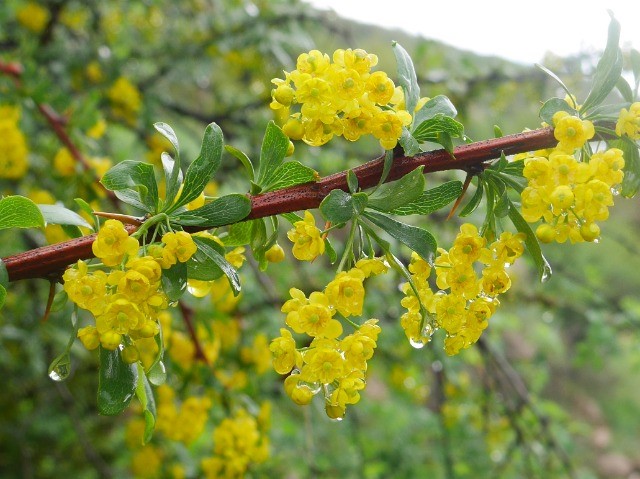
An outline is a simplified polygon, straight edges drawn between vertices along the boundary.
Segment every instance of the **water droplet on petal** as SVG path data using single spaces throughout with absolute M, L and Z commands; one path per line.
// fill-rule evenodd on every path
M 409 341 L 411 346 L 416 349 L 422 349 L 428 341 L 421 337 L 419 338 L 410 338 Z

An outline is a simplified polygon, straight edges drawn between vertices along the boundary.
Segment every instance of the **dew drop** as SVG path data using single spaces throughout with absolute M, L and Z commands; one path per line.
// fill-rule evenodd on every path
M 422 349 L 425 345 L 427 341 L 423 338 L 421 337 L 419 338 L 410 338 L 409 341 L 411 346 L 416 349 Z
M 59 382 L 64 381 L 70 375 L 71 369 L 70 356 L 66 353 L 65 353 L 53 360 L 49 367 L 48 374 L 50 378 L 54 381 Z
M 540 279 L 541 283 L 546 283 L 544 282 L 548 281 L 552 274 L 552 270 L 549 264 L 545 263 L 543 267 L 543 269 L 542 274 Z

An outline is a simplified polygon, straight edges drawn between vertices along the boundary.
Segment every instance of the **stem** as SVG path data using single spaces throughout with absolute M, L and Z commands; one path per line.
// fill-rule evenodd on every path
M 351 255 L 353 250 L 353 244 L 358 223 L 357 219 L 353 219 L 350 230 L 348 238 L 345 245 L 345 249 L 337 269 L 337 273 L 343 271 L 345 266 L 348 259 Z
M 445 150 L 438 150 L 424 153 L 411 157 L 400 156 L 395 158 L 393 166 L 386 181 L 394 181 L 420 166 L 424 166 L 424 173 L 459 169 L 466 170 L 470 167 L 500 157 L 501 153 L 508 155 L 551 147 L 557 144 L 552 128 L 544 128 L 459 146 L 455 149 L 453 156 Z M 2 259 L 5 264 L 10 281 L 37 278 L 58 278 L 65 267 L 79 259 L 93 258 L 91 246 L 95 238 L 95 234 L 32 250 Z M 251 213 L 244 219 L 254 219 L 319 207 L 322 200 L 334 189 L 348 191 L 347 172 L 343 171 L 320 179 L 316 182 L 308 183 L 250 197 L 252 205 Z M 376 185 L 382 173 L 384 160 L 382 156 L 353 169 L 358 178 L 360 187 L 366 189 Z M 137 228 L 127 225 L 128 231 L 133 232 Z

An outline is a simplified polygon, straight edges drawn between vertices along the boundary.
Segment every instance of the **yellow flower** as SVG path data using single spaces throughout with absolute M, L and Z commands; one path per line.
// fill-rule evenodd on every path
M 64 284 L 64 288 L 70 299 L 80 307 L 89 310 L 95 315 L 101 314 L 105 310 L 107 293 L 106 294 L 107 276 L 103 271 L 96 271 L 92 273 L 88 273 L 88 268 L 86 263 L 79 259 L 76 268 L 68 268 L 63 275 Z
M 486 243 L 485 238 L 481 237 L 475 225 L 466 223 L 460 226 L 460 232 L 457 236 L 452 247 L 449 249 L 449 258 L 454 263 L 460 263 L 470 265 L 479 258 Z
M 579 118 L 572 116 L 567 111 L 558 111 L 553 115 L 554 133 L 555 138 L 559 141 L 558 148 L 571 153 L 576 149 L 580 148 L 595 135 L 595 130 L 593 124 L 587 120 L 580 120 Z
M 640 139 L 640 102 L 635 102 L 630 106 L 629 110 L 621 109 L 615 130 L 617 135 L 621 136 L 625 135 L 631 139 L 636 140 Z
M 87 326 L 78 330 L 77 336 L 85 347 L 86 349 L 90 350 L 94 350 L 99 346 L 100 342 L 100 334 L 94 326 Z
M 123 224 L 119 220 L 109 219 L 104 223 L 92 245 L 92 250 L 95 256 L 101 259 L 106 266 L 116 266 L 122 261 L 125 255 L 133 255 L 137 253 L 139 246 L 137 238 L 130 237 Z
M 318 382 L 324 384 L 329 384 L 343 375 L 345 366 L 345 360 L 340 351 L 333 348 L 325 347 L 318 347 L 308 350 L 304 356 L 304 365 L 301 371 L 301 378 L 305 381 L 312 383 Z
M 163 258 L 165 255 L 170 258 L 171 264 L 175 264 L 177 262 L 185 262 L 189 260 L 193 254 L 197 251 L 197 247 L 192 238 L 191 235 L 183 231 L 176 232 L 169 232 L 163 235 L 162 241 L 165 245 L 163 251 Z
M 280 332 L 281 336 L 272 341 L 269 348 L 273 355 L 273 366 L 276 372 L 280 374 L 288 374 L 298 361 L 298 354 L 296 350 L 295 340 L 287 329 L 281 327 Z
M 18 107 L 4 106 L 0 106 L 0 178 L 15 179 L 22 178 L 28 169 L 28 150 L 25 136 L 20 129 L 18 123 L 20 116 L 20 111 Z
M 395 86 L 392 80 L 388 78 L 387 74 L 381 71 L 377 71 L 370 75 L 366 83 L 366 89 L 371 100 L 381 105 L 386 105 L 391 99 L 394 93 Z
M 324 253 L 325 249 L 324 241 L 321 236 L 320 230 L 315 225 L 315 220 L 312 214 L 307 210 L 305 214 L 304 220 L 295 222 L 293 226 L 294 228 L 287 233 L 288 238 L 294 243 L 292 251 L 295 258 L 302 261 L 312 261 L 318 256 Z
M 142 314 L 137 306 L 122 295 L 118 294 L 112 296 L 103 314 L 99 315 L 96 319 L 96 326 L 101 335 L 108 331 L 114 331 L 120 334 L 128 334 L 130 330 L 133 330 L 143 325 L 145 321 L 144 315 Z
M 46 8 L 35 2 L 29 2 L 20 8 L 17 12 L 16 16 L 19 23 L 29 30 L 35 33 L 40 33 L 44 30 L 48 23 L 50 18 L 50 13 Z
M 335 311 L 329 307 L 329 300 L 325 294 L 318 292 L 312 292 L 307 303 L 303 305 L 296 311 L 290 312 L 287 316 L 287 324 L 298 333 L 304 333 L 315 337 L 332 338 L 337 338 L 342 332 L 342 326 L 339 321 L 332 319 Z
M 326 286 L 325 293 L 331 305 L 341 314 L 346 317 L 353 315 L 357 316 L 362 313 L 363 304 L 365 292 L 363 282 L 365 277 L 363 271 L 357 268 L 354 268 L 347 272 L 342 271 Z
M 112 86 L 107 92 L 107 96 L 111 103 L 112 108 L 115 115 L 122 118 L 131 124 L 135 123 L 138 114 L 142 104 L 140 92 L 134 84 L 128 78 L 121 77 L 116 80 Z
M 489 296 L 496 296 L 505 292 L 511 287 L 511 280 L 503 266 L 493 266 L 484 269 L 482 273 L 483 277 L 482 282 L 482 288 L 485 294 Z
M 75 166 L 76 162 L 75 160 L 67 148 L 59 149 L 54 158 L 53 164 L 54 168 L 61 176 L 68 177 L 75 175 L 76 171 Z
M 280 245 L 276 243 L 270 248 L 265 252 L 265 257 L 269 262 L 273 263 L 277 263 L 282 262 L 285 258 L 285 253 L 283 249 Z
M 396 146 L 399 139 L 402 133 L 402 127 L 411 123 L 411 117 L 406 111 L 402 110 L 398 112 L 390 111 L 383 111 L 378 114 L 372 119 L 371 132 L 375 138 L 379 140 L 382 147 L 387 150 L 392 149 Z
M 383 258 L 362 258 L 356 262 L 355 267 L 362 271 L 366 279 L 367 278 L 372 275 L 385 274 L 388 270 L 388 266 Z

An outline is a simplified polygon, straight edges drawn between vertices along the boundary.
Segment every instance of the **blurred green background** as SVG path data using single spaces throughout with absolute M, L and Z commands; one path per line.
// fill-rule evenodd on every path
M 188 446 L 159 431 L 145 454 L 127 438 L 139 413 L 133 408 L 117 418 L 99 416 L 96 409 L 97 357 L 78 344 L 72 349 L 72 376 L 60 384 L 47 378 L 47 365 L 64 347 L 71 331 L 69 306 L 41 322 L 49 286 L 44 280 L 13 283 L 0 318 L 0 478 L 203 477 L 199 460 L 213 453 L 213 429 L 240 406 L 255 413 L 265 400 L 271 404 L 269 459 L 252 465 L 246 477 L 321 478 L 522 478 L 639 478 L 640 388 L 640 296 L 639 211 L 633 200 L 618 199 L 598 244 L 554 245 L 545 249 L 555 274 L 546 284 L 538 284 L 533 266 L 522 260 L 513 267 L 513 286 L 478 346 L 449 359 L 441 350 L 442 336 L 421 350 L 411 349 L 400 326 L 400 278 L 391 274 L 368 282 L 364 317 L 379 318 L 383 329 L 361 400 L 340 423 L 327 419 L 320 401 L 301 409 L 289 400 L 275 371 L 260 366 L 259 355 L 285 322 L 279 310 L 290 286 L 307 292 L 324 287 L 334 274 L 326 261 L 298 265 L 289 259 L 261 273 L 250 257 L 241 270 L 244 292 L 237 306 L 217 297 L 186 300 L 198 325 L 214 332 L 208 336 L 219 349 L 210 365 L 188 363 L 169 355 L 170 383 L 180 397 L 205 394 L 213 400 L 205 430 Z M 297 0 L 76 1 L 68 0 L 33 2 L 5 0 L 0 4 L 0 62 L 19 62 L 24 70 L 18 85 L 10 75 L 0 75 L 0 106 L 20 106 L 20 127 L 29 148 L 27 171 L 18 178 L 0 178 L 1 193 L 26 195 L 38 202 L 55 201 L 76 209 L 73 199 L 81 196 L 97 209 L 114 210 L 94 182 L 107 165 L 126 159 L 157 161 L 164 146 L 153 133 L 152 122 L 165 121 L 177 131 L 184 159 L 196 157 L 204 127 L 213 120 L 222 127 L 226 142 L 257 158 L 265 125 L 275 117 L 269 108 L 271 79 L 295 68 L 297 55 L 314 48 L 330 53 L 337 48 L 362 48 L 381 57 L 377 69 L 396 72 L 390 41 L 396 40 L 412 54 L 423 95 L 445 94 L 453 101 L 469 136 L 475 140 L 493 137 L 495 124 L 507 135 L 540 125 L 537 113 L 542 100 L 565 93 L 539 69 L 459 51 L 429 40 L 348 21 L 315 10 Z M 297 144 L 295 158 L 324 175 L 358 165 L 381 154 L 375 140 L 352 144 L 339 139 L 320 149 Z M 570 58 L 547 57 L 542 62 L 562 78 L 581 100 L 585 97 L 585 81 L 598 59 L 588 54 Z M 63 159 L 60 142 L 36 109 L 43 102 L 69 118 L 66 128 L 90 162 L 89 170 Z M 4 256 L 67 238 L 65 231 L 49 226 L 46 231 L 0 231 L 0 254 Z M 417 220 L 433 232 L 442 246 L 452 243 L 460 220 L 445 221 L 446 211 Z M 216 186 L 218 192 L 246 191 L 236 160 L 227 154 Z M 185 333 L 183 316 L 174 308 L 170 330 Z M 448 172 L 427 177 L 429 187 L 462 174 Z M 139 95 L 119 89 L 114 101 L 113 87 L 123 77 Z M 103 135 L 91 130 L 104 124 Z

